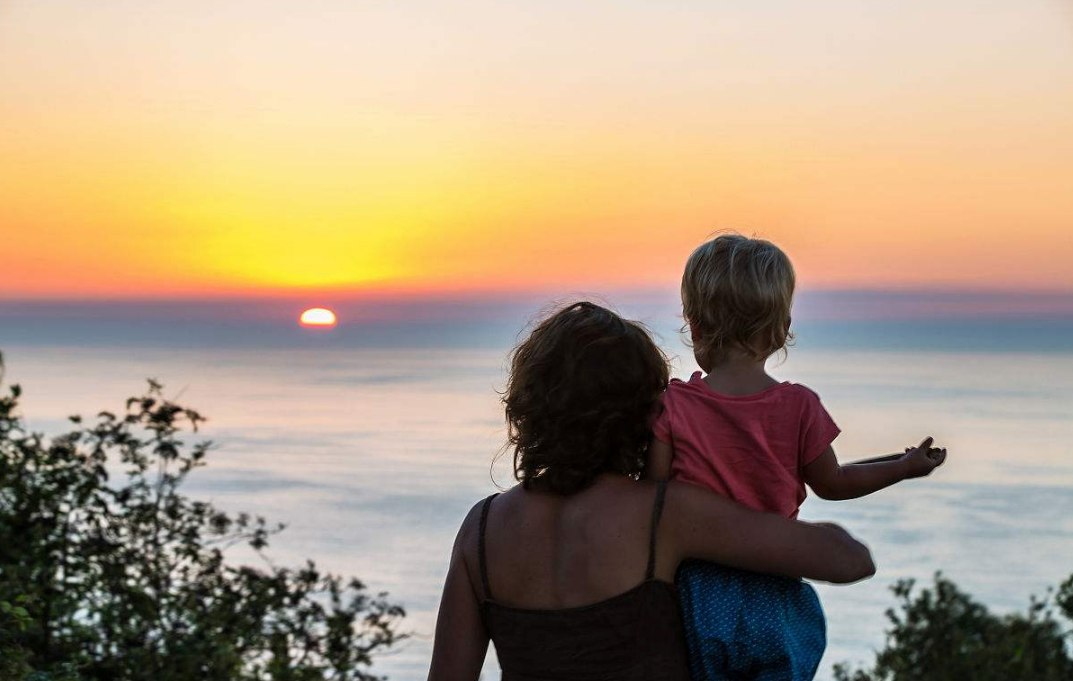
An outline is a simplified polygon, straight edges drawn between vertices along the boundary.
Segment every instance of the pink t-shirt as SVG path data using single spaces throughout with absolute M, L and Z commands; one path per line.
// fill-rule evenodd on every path
M 803 467 L 824 452 L 841 431 L 822 405 L 818 395 L 803 385 L 785 382 L 747 396 L 730 396 L 717 393 L 705 383 L 698 370 L 688 382 L 672 379 L 663 397 L 663 411 L 653 426 L 654 436 L 673 447 L 671 479 L 706 487 L 755 509 L 795 517 L 806 495 L 801 473 Z

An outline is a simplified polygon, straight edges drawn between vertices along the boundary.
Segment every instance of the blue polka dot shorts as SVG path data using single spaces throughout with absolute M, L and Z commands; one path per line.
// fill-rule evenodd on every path
M 675 576 L 684 620 L 693 681 L 809 681 L 814 678 L 826 645 L 826 622 L 817 594 L 810 585 L 800 580 L 751 573 L 696 560 L 689 560 L 682 564 Z

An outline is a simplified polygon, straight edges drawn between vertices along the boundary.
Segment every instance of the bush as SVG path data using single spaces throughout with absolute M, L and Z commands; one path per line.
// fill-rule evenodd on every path
M 36 680 L 135 680 L 367 681 L 373 654 L 403 638 L 396 628 L 405 612 L 382 594 L 369 594 L 361 582 L 323 573 L 311 562 L 298 569 L 230 565 L 223 556 L 227 548 L 243 542 L 259 553 L 278 529 L 246 514 L 230 515 L 180 494 L 179 488 L 193 470 L 203 465 L 212 443 L 201 442 L 189 447 L 179 438 L 185 428 L 196 431 L 204 417 L 163 397 L 161 385 L 151 380 L 146 394 L 129 399 L 122 413 L 101 412 L 90 426 L 73 416 L 70 432 L 48 439 L 28 431 L 17 411 L 20 388 L 14 384 L 0 399 L 0 678 Z
M 874 666 L 870 671 L 850 670 L 844 665 L 835 665 L 836 681 L 1070 681 L 1073 677 L 1073 661 L 1067 641 L 1070 635 L 1056 615 L 1067 621 L 1073 620 L 1073 575 L 1060 586 L 1055 597 L 1049 592 L 1043 600 L 1032 599 L 1027 612 L 1000 616 L 993 614 L 940 574 L 936 574 L 933 587 L 916 593 L 913 580 L 901 580 L 891 589 L 900 600 L 900 613 L 888 609 L 887 616 L 891 623 L 884 649 L 877 654 Z

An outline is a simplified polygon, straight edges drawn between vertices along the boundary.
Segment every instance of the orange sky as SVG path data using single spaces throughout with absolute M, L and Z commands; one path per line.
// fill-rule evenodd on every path
M 451 291 L 672 286 L 690 249 L 712 230 L 730 228 L 771 238 L 786 248 L 807 287 L 1073 288 L 1073 6 L 1061 0 L 930 2 L 584 3 L 456 2 L 407 7 L 387 2 L 285 2 L 73 2 L 25 0 L 0 5 L 0 297 L 148 297 L 341 290 Z

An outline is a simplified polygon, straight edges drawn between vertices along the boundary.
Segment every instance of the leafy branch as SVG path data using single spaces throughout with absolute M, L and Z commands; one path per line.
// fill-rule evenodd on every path
M 397 630 L 405 611 L 382 593 L 370 594 L 362 582 L 320 572 L 312 561 L 297 569 L 278 568 L 266 559 L 265 567 L 235 566 L 225 560 L 226 549 L 243 543 L 260 554 L 282 526 L 269 526 L 264 518 L 224 513 L 211 504 L 186 497 L 179 490 L 190 474 L 204 464 L 212 442 L 184 443 L 183 434 L 197 431 L 205 417 L 164 397 L 162 384 L 151 379 L 145 394 L 128 399 L 121 414 L 103 410 L 90 425 L 75 415 L 71 431 L 49 438 L 28 431 L 18 412 L 20 386 L 12 385 L 0 399 L 0 655 L 2 678 L 67 679 L 98 679 L 176 681 L 195 678 L 260 681 L 370 681 L 373 656 L 406 636 Z

